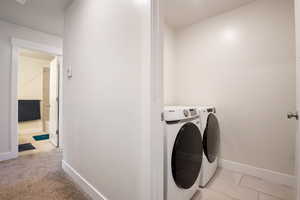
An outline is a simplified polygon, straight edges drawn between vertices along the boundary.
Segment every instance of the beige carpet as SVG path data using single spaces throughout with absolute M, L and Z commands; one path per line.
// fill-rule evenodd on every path
M 91 200 L 88 196 L 78 188 L 62 170 L 61 166 L 62 154 L 55 149 L 49 152 L 43 153 L 20 156 L 18 159 L 8 161 L 0 162 L 0 200 Z

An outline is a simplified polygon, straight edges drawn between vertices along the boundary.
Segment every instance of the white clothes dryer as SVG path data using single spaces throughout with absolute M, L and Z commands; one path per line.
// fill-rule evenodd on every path
M 200 182 L 199 186 L 201 187 L 205 187 L 212 178 L 217 170 L 219 157 L 220 136 L 220 132 L 219 123 L 216 115 L 216 111 L 215 107 L 211 106 L 207 106 L 205 107 L 199 107 L 200 116 L 201 124 L 201 130 L 203 141 L 203 150 L 204 154 L 202 162 L 202 168 L 200 176 Z
M 200 121 L 198 108 L 172 107 L 165 107 L 164 111 L 165 123 L 164 154 L 164 200 L 190 200 L 197 191 L 199 184 L 199 178 L 202 162 L 203 155 L 202 138 L 200 130 Z

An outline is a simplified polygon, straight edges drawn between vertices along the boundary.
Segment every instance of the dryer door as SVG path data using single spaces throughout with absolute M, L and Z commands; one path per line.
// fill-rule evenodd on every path
M 207 122 L 203 137 L 203 144 L 204 152 L 209 162 L 211 163 L 215 161 L 218 155 L 219 149 L 220 139 L 220 135 L 219 124 L 217 119 L 215 115 L 211 113 L 211 114 L 208 115 Z
M 189 122 L 183 125 L 179 131 L 176 138 L 173 149 L 171 162 L 172 168 L 172 174 L 175 182 L 178 187 L 182 188 L 187 189 L 193 186 L 199 175 L 201 167 L 203 155 L 202 139 L 200 131 L 198 127 L 194 124 Z

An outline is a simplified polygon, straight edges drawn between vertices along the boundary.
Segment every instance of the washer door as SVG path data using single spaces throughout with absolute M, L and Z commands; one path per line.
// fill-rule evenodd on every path
M 193 186 L 199 175 L 202 163 L 203 153 L 202 139 L 201 134 L 199 128 L 195 124 L 191 123 L 185 123 L 179 131 L 174 144 L 171 163 L 172 167 L 172 174 L 175 182 L 178 187 L 182 188 L 187 189 Z
M 206 127 L 204 133 L 203 140 L 203 144 L 204 152 L 207 158 L 210 163 L 214 162 L 216 159 L 219 151 L 220 137 L 220 132 L 218 120 L 214 114 L 209 114 L 208 117 Z

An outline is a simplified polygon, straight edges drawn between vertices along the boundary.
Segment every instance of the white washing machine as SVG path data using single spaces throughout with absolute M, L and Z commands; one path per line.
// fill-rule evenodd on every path
M 202 168 L 200 176 L 200 182 L 199 186 L 201 187 L 205 187 L 212 178 L 217 170 L 219 157 L 220 136 L 220 132 L 219 123 L 216 114 L 216 109 L 212 106 L 208 106 L 204 107 L 199 107 L 200 116 L 201 124 L 201 130 L 203 141 L 203 150 L 204 154 L 202 164 Z
M 164 154 L 164 200 L 190 200 L 197 191 L 199 184 L 199 178 L 202 162 L 203 155 L 202 138 L 200 130 L 200 124 L 199 111 L 197 108 L 173 107 L 165 107 L 164 111 L 165 123 Z

